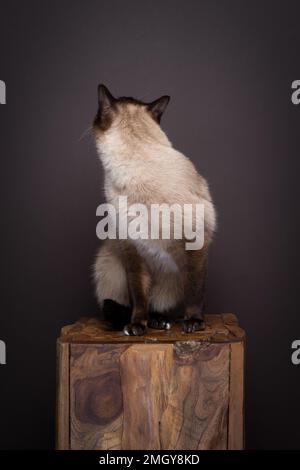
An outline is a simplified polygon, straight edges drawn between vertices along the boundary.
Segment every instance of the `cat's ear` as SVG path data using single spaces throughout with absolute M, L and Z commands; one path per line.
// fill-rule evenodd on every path
M 154 119 L 159 123 L 160 123 L 161 118 L 170 100 L 170 96 L 165 95 L 147 105 L 148 109 L 151 113 Z
M 113 106 L 113 105 L 116 100 L 105 85 L 101 84 L 99 85 L 98 86 L 98 100 L 99 108 L 100 112 L 106 111 Z

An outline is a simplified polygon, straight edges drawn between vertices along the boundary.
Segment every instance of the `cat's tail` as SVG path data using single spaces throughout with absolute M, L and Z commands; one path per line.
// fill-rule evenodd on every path
M 110 299 L 105 299 L 103 303 L 102 310 L 103 318 L 113 330 L 122 330 L 126 325 L 130 323 L 131 315 L 132 311 L 131 307 L 122 305 L 115 301 Z

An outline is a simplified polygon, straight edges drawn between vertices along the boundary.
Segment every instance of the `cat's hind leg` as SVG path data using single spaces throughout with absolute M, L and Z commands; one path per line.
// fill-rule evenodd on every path
M 122 331 L 125 326 L 130 322 L 132 312 L 132 308 L 129 306 L 125 306 L 118 303 L 113 300 L 109 299 L 105 299 L 103 302 L 102 311 L 103 317 L 110 327 L 114 330 Z
M 117 246 L 113 240 L 105 240 L 98 251 L 94 265 L 93 273 L 96 297 L 99 304 L 102 309 L 103 318 L 115 329 L 120 330 L 128 323 L 131 316 L 131 310 L 127 281 L 126 272 L 119 254 Z

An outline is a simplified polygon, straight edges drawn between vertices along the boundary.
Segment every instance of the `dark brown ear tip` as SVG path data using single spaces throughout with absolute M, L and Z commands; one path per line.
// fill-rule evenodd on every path
M 98 92 L 98 93 L 103 91 L 106 92 L 108 91 L 108 89 L 104 84 L 100 83 L 97 88 Z
M 170 96 L 168 95 L 164 95 L 152 102 L 148 103 L 148 107 L 151 109 L 155 108 L 157 107 L 158 109 L 161 105 L 164 109 L 167 106 L 170 100 Z
M 160 103 L 158 102 L 163 103 L 166 105 L 168 104 L 170 100 L 170 96 L 168 95 L 164 95 L 162 96 L 156 100 L 155 100 L 154 104 L 155 102 Z
M 104 89 L 104 85 L 102 84 L 98 84 L 97 89 L 98 98 L 100 97 Z
M 98 98 L 99 102 L 106 102 L 111 105 L 114 103 L 115 99 L 111 93 L 108 89 L 104 84 L 99 84 L 98 87 Z

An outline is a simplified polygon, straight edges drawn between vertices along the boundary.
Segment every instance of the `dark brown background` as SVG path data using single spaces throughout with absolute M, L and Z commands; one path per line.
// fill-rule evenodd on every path
M 1 319 L 0 338 L 7 342 L 7 365 L 0 368 L 0 448 L 52 448 L 54 444 L 55 341 L 61 326 L 83 315 L 97 312 L 90 281 L 91 266 L 97 244 L 95 211 L 103 196 L 101 174 L 92 140 L 87 136 L 80 140 L 83 131 L 90 125 L 96 110 L 96 87 L 99 81 L 107 84 L 115 94 L 133 95 L 144 100 L 152 100 L 167 92 L 172 99 L 162 124 L 176 147 L 191 157 L 199 169 L 209 180 L 219 216 L 219 229 L 211 252 L 208 308 L 209 312 L 236 312 L 247 333 L 246 404 L 246 435 L 248 448 L 299 448 L 300 401 L 300 369 L 290 363 L 291 341 L 300 337 L 298 223 L 300 134 L 300 108 L 291 104 L 291 81 L 300 78 L 300 51 L 299 2 L 249 1 L 91 1 L 1 1 L 0 56 L 0 78 L 7 83 L 7 105 L 0 106 L 1 202 Z

